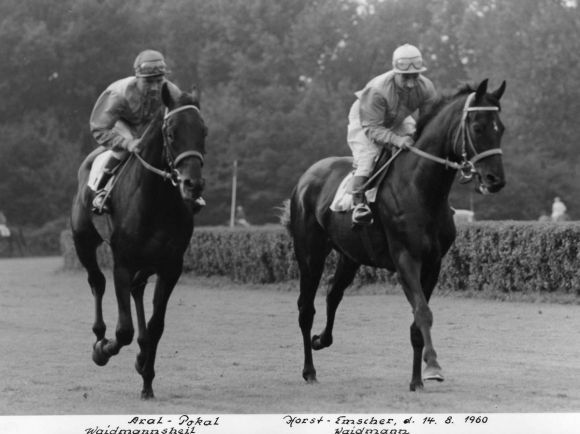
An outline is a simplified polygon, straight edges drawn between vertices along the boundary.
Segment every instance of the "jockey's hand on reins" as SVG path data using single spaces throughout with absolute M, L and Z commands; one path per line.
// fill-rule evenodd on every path
M 137 138 L 130 141 L 127 147 L 127 150 L 132 153 L 139 153 L 140 151 L 140 146 L 141 140 Z

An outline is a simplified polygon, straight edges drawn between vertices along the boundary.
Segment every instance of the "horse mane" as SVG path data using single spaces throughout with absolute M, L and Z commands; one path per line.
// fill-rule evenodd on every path
M 475 91 L 473 85 L 466 83 L 462 83 L 456 90 L 449 92 L 439 92 L 435 101 L 428 111 L 421 115 L 417 122 L 415 135 L 416 139 L 420 137 L 425 128 L 442 110 L 449 103 L 456 98 L 460 96 L 467 95 Z

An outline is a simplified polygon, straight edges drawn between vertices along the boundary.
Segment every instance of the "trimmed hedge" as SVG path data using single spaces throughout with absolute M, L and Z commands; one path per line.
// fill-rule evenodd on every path
M 552 292 L 580 295 L 580 222 L 552 223 L 502 221 L 458 224 L 458 236 L 450 251 L 444 259 L 439 284 L 439 290 L 454 291 L 518 292 L 527 293 Z M 269 226 L 244 229 L 219 227 L 209 228 L 196 228 L 189 247 L 185 255 L 185 271 L 206 276 L 227 276 L 236 281 L 250 283 L 268 283 L 279 282 L 299 278 L 290 237 L 281 226 Z M 362 267 L 355 283 L 362 284 L 381 282 L 396 283 L 395 275 L 384 270 Z M 79 269 L 69 230 L 63 232 L 60 238 L 66 269 Z M 110 266 L 111 259 L 107 246 L 99 251 L 99 260 L 104 267 Z M 324 279 L 331 278 L 337 255 L 331 254 L 328 258 Z

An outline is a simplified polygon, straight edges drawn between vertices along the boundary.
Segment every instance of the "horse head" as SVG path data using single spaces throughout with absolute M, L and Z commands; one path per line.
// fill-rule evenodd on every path
M 198 95 L 196 91 L 189 93 L 182 92 L 167 83 L 164 83 L 161 93 L 163 103 L 166 108 L 162 126 L 164 153 L 165 160 L 171 172 L 171 178 L 174 185 L 178 186 L 181 196 L 185 201 L 192 202 L 200 198 L 205 186 L 205 181 L 202 175 L 205 151 L 205 138 L 207 134 L 207 128 L 201 115 Z
M 506 88 L 506 81 L 502 82 L 498 89 L 490 93 L 487 92 L 488 80 L 486 79 L 480 83 L 475 92 L 469 94 L 465 102 L 461 121 L 456 138 L 456 152 L 460 152 L 464 165 L 462 173 L 466 180 L 470 180 L 474 174 L 479 181 L 475 188 L 477 192 L 483 194 L 499 192 L 505 185 L 505 178 L 502 159 L 501 139 L 505 129 L 499 115 L 501 107 L 499 102 Z M 460 144 L 461 150 L 457 149 Z

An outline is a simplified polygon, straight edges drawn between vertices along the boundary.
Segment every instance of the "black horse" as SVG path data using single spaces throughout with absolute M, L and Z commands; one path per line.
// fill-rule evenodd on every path
M 418 121 L 416 145 L 405 152 L 401 151 L 388 168 L 376 175 L 385 178 L 378 182 L 376 202 L 371 206 L 375 219 L 370 227 L 352 230 L 350 212 L 333 212 L 329 208 L 340 182 L 352 169 L 352 157 L 330 157 L 315 163 L 300 178 L 290 200 L 290 219 L 288 223 L 300 271 L 299 322 L 303 338 L 305 362 L 302 376 L 308 382 L 316 382 L 316 371 L 313 364 L 312 349 L 318 350 L 332 345 L 332 332 L 336 311 L 345 290 L 352 282 L 360 264 L 396 271 L 414 315 L 410 333 L 414 356 L 410 387 L 412 391 L 423 387 L 423 379 L 444 380 L 431 338 L 432 314 L 428 302 L 438 279 L 442 259 L 455 239 L 456 231 L 448 197 L 453 182 L 458 171 L 469 179 L 475 175 L 478 181 L 477 191 L 484 194 L 498 192 L 505 184 L 500 145 L 504 127 L 499 117 L 500 99 L 505 89 L 505 81 L 495 92 L 487 93 L 487 80 L 483 80 L 475 90 L 466 85 L 452 96 L 443 99 Z M 331 287 L 326 299 L 327 325 L 320 335 L 310 336 L 315 312 L 314 301 L 326 258 L 332 248 L 338 252 L 338 261 Z M 426 364 L 425 373 L 421 376 L 422 355 Z
M 121 170 L 110 197 L 111 211 L 110 216 L 96 216 L 91 211 L 91 202 L 94 194 L 86 185 L 92 161 L 101 149 L 95 151 L 85 159 L 79 170 L 79 188 L 73 204 L 71 222 L 75 247 L 80 261 L 88 273 L 88 281 L 95 300 L 95 321 L 93 326 L 96 342 L 93 347 L 93 361 L 101 367 L 124 346 L 130 344 L 134 335 L 130 297 L 134 299 L 137 315 L 139 352 L 135 366 L 143 380 L 142 399 L 154 397 L 152 385 L 157 347 L 163 331 L 168 300 L 182 272 L 183 256 L 193 232 L 194 215 L 199 209 L 196 200 L 201 197 L 205 182 L 202 176 L 206 128 L 200 112 L 197 94 L 182 93 L 163 84 L 161 95 L 166 112 L 160 111 L 143 134 L 140 153 L 132 155 Z M 118 322 L 114 339 L 105 339 L 106 328 L 102 314 L 102 300 L 105 289 L 105 278 L 98 265 L 96 250 L 104 239 L 109 241 L 114 263 L 114 282 L 118 308 Z M 157 275 L 151 319 L 146 323 L 143 302 L 144 291 L 147 281 L 153 274 Z

